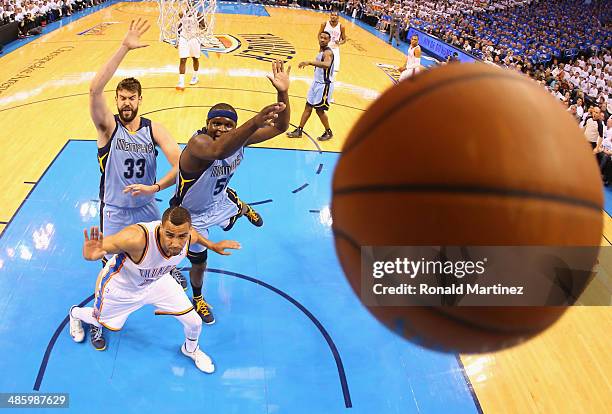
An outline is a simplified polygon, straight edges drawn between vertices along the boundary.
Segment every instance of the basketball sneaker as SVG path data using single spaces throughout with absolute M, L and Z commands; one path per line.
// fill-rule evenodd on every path
M 288 138 L 301 138 L 302 136 L 302 128 L 297 127 L 294 131 L 293 131 L 286 134 Z
M 171 276 L 172 276 L 179 285 L 186 291 L 188 286 L 186 278 L 183 275 L 181 271 L 179 271 L 176 267 L 170 271 Z
M 78 343 L 83 342 L 85 336 L 85 332 L 83 328 L 82 321 L 79 319 L 72 316 L 72 309 L 77 305 L 70 307 L 69 314 L 69 320 L 70 334 L 73 340 Z
M 176 86 L 176 90 L 180 91 L 184 91 L 185 88 L 184 81 L 179 81 L 177 85 Z
M 93 347 L 98 351 L 104 351 L 106 348 L 106 342 L 104 337 L 102 328 L 95 325 L 90 325 L 90 341 Z
M 249 222 L 257 227 L 261 227 L 263 224 L 263 220 L 261 216 L 249 205 L 240 200 L 236 192 L 231 188 L 227 187 L 226 190 L 228 197 L 239 207 L 239 212 L 243 210 L 243 206 L 246 206 L 246 210 L 244 214 L 247 218 Z M 240 215 L 240 213 L 230 218 L 229 225 L 222 230 L 227 231 L 231 229 Z
M 318 137 L 317 140 L 321 141 L 325 141 L 331 139 L 333 136 L 331 129 L 327 129 L 324 133 L 324 134 Z
M 204 323 L 210 325 L 214 323 L 215 321 L 214 317 L 211 311 L 212 307 L 204 301 L 203 296 L 202 295 L 198 296 L 194 296 L 192 302 L 195 310 L 202 319 Z
M 195 351 L 191 353 L 186 350 L 185 342 L 182 344 L 181 349 L 182 354 L 190 358 L 194 361 L 197 368 L 202 371 L 209 374 L 215 372 L 215 367 L 210 357 L 202 351 L 198 346 Z
M 189 83 L 190 85 L 194 85 L 198 83 L 199 80 L 197 76 L 193 75 Z
M 263 219 L 260 214 L 255 211 L 249 204 L 246 205 L 247 209 L 244 215 L 246 216 L 250 223 L 257 227 L 261 227 L 263 224 Z

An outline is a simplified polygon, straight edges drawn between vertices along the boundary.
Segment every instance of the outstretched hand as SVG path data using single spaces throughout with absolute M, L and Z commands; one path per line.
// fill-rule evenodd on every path
M 291 68 L 290 64 L 287 67 L 285 72 L 284 62 L 276 59 L 272 64 L 272 74 L 267 76 L 271 83 L 276 88 L 278 92 L 284 92 L 288 91 L 289 86 L 290 82 L 289 76 Z
M 128 193 L 132 195 L 132 196 L 151 195 L 156 193 L 158 189 L 156 185 L 133 184 L 132 184 L 125 187 L 123 191 L 124 194 Z
M 136 22 L 132 19 L 128 32 L 123 40 L 122 45 L 126 46 L 130 50 L 146 47 L 150 45 L 140 43 L 140 37 L 151 27 L 147 20 L 141 21 L 140 17 Z
M 231 252 L 225 251 L 225 249 L 241 249 L 241 246 L 237 241 L 224 240 L 219 242 L 215 243 L 211 246 L 210 245 L 210 249 L 217 253 L 221 255 L 231 255 Z
M 84 229 L 83 257 L 87 260 L 91 260 L 92 261 L 102 259 L 107 253 L 103 248 L 103 233 L 100 232 L 97 226 L 91 227 L 89 237 L 86 229 Z
M 253 118 L 258 128 L 263 128 L 269 126 L 274 126 L 274 122 L 280 112 L 284 111 L 286 107 L 285 103 L 280 102 L 266 106 Z

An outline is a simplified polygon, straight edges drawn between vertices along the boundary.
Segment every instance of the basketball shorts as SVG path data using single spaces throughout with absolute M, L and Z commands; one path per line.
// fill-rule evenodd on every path
M 149 222 L 159 220 L 161 216 L 155 200 L 143 206 L 134 208 L 122 208 L 105 204 L 103 205 L 101 213 L 101 226 L 102 232 L 106 237 L 117 233 L 127 226 L 141 222 Z
M 418 68 L 408 69 L 405 70 L 400 74 L 399 81 L 402 81 L 409 78 L 410 77 L 415 75 L 420 72 L 421 68 L 419 66 Z
M 334 87 L 333 83 L 327 83 L 313 82 L 308 92 L 307 99 L 307 104 L 313 108 L 318 109 L 329 110 L 330 106 L 330 100 L 332 99 L 332 95 Z
M 192 227 L 205 238 L 209 239 L 209 228 L 216 226 L 224 228 L 228 226 L 231 218 L 237 215 L 240 211 L 238 205 L 228 197 L 226 192 L 224 192 L 225 196 L 220 201 L 216 203 L 209 209 L 205 211 L 196 213 L 191 213 L 192 223 Z M 188 258 L 196 255 L 205 251 L 207 247 L 194 243 L 189 246 Z
M 199 39 L 195 38 L 189 39 L 189 40 L 183 37 L 179 37 L 179 41 L 178 46 L 179 56 L 181 59 L 190 57 L 195 58 L 199 58 L 201 53 L 201 45 Z
M 146 305 L 152 305 L 156 307 L 155 314 L 180 316 L 190 312 L 193 308 L 192 304 L 179 284 L 169 274 L 165 274 L 150 285 L 137 291 L 127 290 L 118 287 L 113 281 L 112 277 L 108 280 L 103 277 L 98 277 L 94 302 L 94 315 L 103 327 L 116 331 L 122 328 L 130 314 Z M 104 268 L 101 274 L 106 271 Z

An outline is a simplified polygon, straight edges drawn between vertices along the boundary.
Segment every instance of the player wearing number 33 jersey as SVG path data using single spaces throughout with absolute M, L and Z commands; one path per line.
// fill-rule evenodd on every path
M 148 30 L 149 24 L 140 20 L 132 23 L 120 47 L 95 76 L 90 85 L 90 114 L 97 131 L 98 162 L 101 173 L 100 188 L 100 224 L 103 234 L 109 236 L 117 233 L 125 227 L 140 222 L 148 222 L 160 219 L 160 214 L 155 201 L 155 193 L 174 184 L 180 150 L 176 142 L 162 125 L 139 115 L 139 107 L 143 100 L 141 83 L 135 78 L 124 79 L 116 86 L 115 100 L 118 114 L 113 114 L 106 101 L 104 94 L 105 87 L 114 74 L 125 55 L 146 45 L 140 44 L 140 36 Z M 156 158 L 159 147 L 173 168 L 157 182 L 156 178 L 157 170 Z

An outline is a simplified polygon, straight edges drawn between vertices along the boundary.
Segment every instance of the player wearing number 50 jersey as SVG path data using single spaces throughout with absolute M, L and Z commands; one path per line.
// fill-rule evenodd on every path
M 162 125 L 138 115 L 139 105 L 142 101 L 142 90 L 140 82 L 134 78 L 123 79 L 117 86 L 115 98 L 118 114 L 113 115 L 104 96 L 104 88 L 113 76 L 122 60 L 129 51 L 148 46 L 140 42 L 140 36 L 148 30 L 149 24 L 139 21 L 132 21 L 129 29 L 120 47 L 96 75 L 90 84 L 90 114 L 97 131 L 98 162 L 101 173 L 100 188 L 100 224 L 103 234 L 110 236 L 135 223 L 159 220 L 160 214 L 154 198 L 156 192 L 173 185 L 176 174 L 180 148 L 176 142 Z M 157 167 L 156 158 L 158 146 L 173 167 L 160 181 L 156 182 Z M 101 330 L 92 325 L 91 334 L 91 342 L 97 350 L 105 349 L 105 342 Z M 186 287 L 186 281 L 175 268 L 171 275 Z
M 264 220 L 249 206 L 241 201 L 233 190 L 228 187 L 229 182 L 244 157 L 244 146 L 265 141 L 283 133 L 289 127 L 290 113 L 288 95 L 290 67 L 285 71 L 282 61 L 277 61 L 272 64 L 273 74 L 267 76 L 277 91 L 277 103 L 265 107 L 254 117 L 237 127 L 238 116 L 234 108 L 229 104 L 221 103 L 214 105 L 208 113 L 206 125 L 194 134 L 181 154 L 179 172 L 177 176 L 175 195 L 170 204 L 185 207 L 191 214 L 193 227 L 206 238 L 210 227 L 219 226 L 228 231 L 240 216 L 245 215 L 255 226 L 261 226 Z M 207 252 L 205 247 L 197 244 L 189 246 L 188 258 L 191 262 L 190 278 L 194 296 L 193 301 L 194 307 L 205 323 L 209 324 L 214 323 L 214 318 L 207 303 L 203 300 L 202 291 L 203 277 L 207 262 Z

